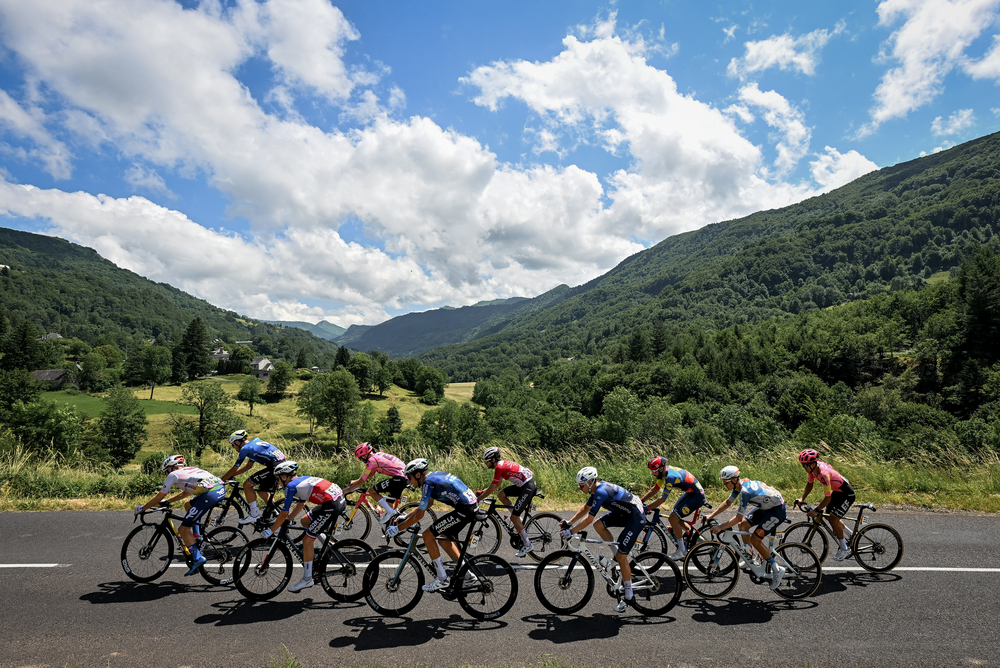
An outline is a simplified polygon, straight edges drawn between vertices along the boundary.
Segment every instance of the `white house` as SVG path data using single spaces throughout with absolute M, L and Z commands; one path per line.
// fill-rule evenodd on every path
M 261 380 L 268 380 L 271 372 L 273 372 L 275 368 L 273 363 L 267 357 L 258 357 L 253 359 L 250 365 L 251 369 L 251 373 Z

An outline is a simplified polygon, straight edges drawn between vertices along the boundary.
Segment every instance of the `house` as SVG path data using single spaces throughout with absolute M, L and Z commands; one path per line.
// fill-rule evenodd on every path
M 61 388 L 70 381 L 70 377 L 68 373 L 65 369 L 52 369 L 50 370 L 38 370 L 31 372 L 32 379 L 42 382 L 47 383 L 52 390 L 57 390 Z
M 218 361 L 227 361 L 230 359 L 230 355 L 225 349 L 220 346 L 220 347 L 213 349 L 210 355 L 211 358 Z
M 273 363 L 267 357 L 257 357 L 250 362 L 251 373 L 261 380 L 268 380 L 275 368 Z
M 57 333 L 49 333 L 40 338 L 42 342 L 59 340 L 64 338 L 63 336 Z

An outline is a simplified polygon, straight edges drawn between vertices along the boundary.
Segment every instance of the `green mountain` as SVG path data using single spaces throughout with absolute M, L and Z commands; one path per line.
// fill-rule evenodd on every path
M 288 327 L 293 327 L 307 331 L 320 338 L 333 341 L 347 332 L 347 329 L 326 321 L 325 320 L 315 324 L 301 321 L 282 321 L 262 320 L 261 322 Z
M 91 249 L 53 237 L 0 228 L 0 264 L 9 267 L 0 272 L 0 317 L 5 316 L 13 326 L 27 320 L 48 333 L 57 333 L 66 338 L 78 338 L 91 345 L 112 343 L 124 350 L 158 337 L 175 342 L 180 341 L 189 323 L 196 317 L 202 320 L 210 336 L 230 343 L 240 340 L 252 340 L 255 351 L 272 357 L 294 359 L 302 347 L 330 364 L 338 349 L 335 344 L 299 329 L 270 324 L 218 308 L 164 283 L 156 283 L 116 266 Z

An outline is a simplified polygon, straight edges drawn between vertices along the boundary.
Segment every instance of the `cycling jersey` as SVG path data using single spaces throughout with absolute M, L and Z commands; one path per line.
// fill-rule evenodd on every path
M 280 462 L 285 461 L 286 457 L 281 451 L 272 444 L 262 441 L 257 437 L 240 448 L 238 456 L 235 466 L 240 466 L 244 460 L 249 459 L 253 462 L 267 466 L 272 467 Z
M 162 494 L 167 495 L 173 487 L 177 487 L 183 491 L 191 494 L 198 495 L 217 488 L 222 489 L 223 483 L 218 477 L 199 468 L 193 467 L 181 467 L 168 474 L 161 490 Z
M 746 516 L 749 505 L 766 511 L 783 505 L 784 501 L 780 493 L 775 489 L 761 482 L 742 479 L 740 488 L 733 490 L 728 500 L 731 502 L 739 499 L 739 507 L 738 514 Z
M 289 511 L 295 502 L 302 503 L 308 502 L 319 505 L 328 501 L 332 501 L 343 497 L 343 492 L 338 485 L 319 477 L 300 476 L 293 479 L 285 487 L 284 511 Z
M 698 492 L 704 495 L 704 489 L 692 474 L 682 469 L 668 466 L 663 478 L 663 491 L 661 495 L 662 498 L 667 498 L 674 489 L 678 489 L 684 492 Z
M 601 507 L 606 507 L 610 510 L 628 513 L 637 512 L 643 516 L 643 504 L 640 498 L 627 490 L 612 483 L 600 481 L 586 505 L 590 507 L 590 515 L 595 517 Z
M 458 478 L 452 474 L 441 471 L 435 471 L 428 474 L 425 479 L 421 490 L 422 496 L 419 508 L 426 511 L 432 500 L 438 500 L 457 508 L 476 504 L 476 495 Z
M 828 464 L 824 462 L 817 462 L 819 471 L 818 475 L 810 472 L 808 478 L 808 483 L 812 483 L 818 479 L 823 487 L 825 496 L 829 497 L 832 493 L 841 491 L 843 486 L 850 483 Z
M 370 456 L 366 465 L 366 469 L 361 476 L 361 480 L 365 481 L 374 473 L 378 473 L 389 476 L 396 477 L 401 477 L 404 467 L 404 463 L 399 459 L 389 454 L 382 452 L 377 452 Z
M 512 461 L 503 460 L 497 463 L 494 470 L 494 476 L 491 485 L 499 485 L 502 480 L 508 480 L 515 486 L 519 487 L 532 478 L 533 474 L 531 470 Z

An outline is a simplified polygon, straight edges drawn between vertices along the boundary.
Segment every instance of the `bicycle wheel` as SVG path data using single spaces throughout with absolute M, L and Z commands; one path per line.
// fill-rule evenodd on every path
M 672 553 L 676 548 L 676 543 L 672 534 L 669 529 L 665 530 L 657 524 L 650 527 L 646 527 L 641 530 L 640 537 L 636 544 L 639 548 L 638 553 L 653 552 L 667 554 Z M 648 540 L 644 541 L 648 529 L 650 531 Z
M 234 567 L 236 588 L 248 599 L 259 601 L 271 599 L 285 589 L 290 579 L 293 568 L 293 557 L 288 547 L 281 541 L 277 541 L 273 538 L 259 538 L 249 543 L 238 559 Z
M 478 556 L 466 561 L 457 574 L 461 588 L 458 594 L 458 600 L 462 608 L 473 617 L 479 620 L 496 619 L 507 613 L 516 601 L 518 590 L 518 580 L 513 567 L 505 560 L 495 555 L 489 554 Z
M 209 532 L 214 528 L 222 526 L 239 526 L 239 522 L 245 515 L 242 505 L 238 502 L 227 499 L 225 502 L 211 509 L 201 520 L 202 530 L 205 533 Z
M 315 566 L 316 577 L 329 596 L 335 600 L 343 602 L 357 601 L 364 596 L 363 579 L 365 568 L 376 556 L 375 551 L 365 542 L 355 539 L 348 539 L 337 542 L 326 552 Z
M 231 569 L 246 546 L 248 541 L 245 535 L 235 527 L 221 526 L 208 533 L 204 538 L 200 546 L 201 553 L 208 561 L 198 570 L 205 580 L 214 585 L 233 585 L 235 574 Z
M 364 573 L 363 582 L 364 599 L 375 612 L 384 616 L 402 616 L 414 608 L 421 598 L 423 593 L 424 575 L 418 563 L 412 558 L 403 563 L 406 551 L 396 550 L 380 554 L 370 562 Z
M 592 597 L 594 586 L 594 575 L 591 565 L 578 553 L 568 550 L 560 550 L 549 554 L 537 565 L 534 581 L 534 589 L 539 602 L 547 609 L 557 614 L 572 614 L 583 608 Z
M 712 599 L 728 595 L 737 584 L 740 574 L 737 555 L 731 548 L 717 541 L 708 541 L 698 545 L 688 553 L 683 566 L 684 579 L 688 586 L 700 597 Z
M 795 600 L 805 598 L 814 593 L 819 586 L 822 578 L 821 566 L 817 556 L 808 546 L 800 543 L 784 543 L 774 549 L 777 554 L 776 561 L 782 561 L 787 569 L 783 576 L 781 583 L 774 591 L 783 598 Z M 770 571 L 769 564 L 766 570 Z
M 682 589 L 682 579 L 679 567 L 663 553 L 645 552 L 631 559 L 633 597 L 632 606 L 642 614 L 648 616 L 661 615 L 673 608 L 679 600 Z
M 902 540 L 898 532 L 886 524 L 876 523 L 867 526 L 860 530 L 852 542 L 855 559 L 860 566 L 869 572 L 888 572 L 897 566 L 902 558 L 904 549 Z
M 499 522 L 495 516 L 487 515 L 485 519 L 480 521 L 474 521 L 474 528 L 467 551 L 468 555 L 474 556 L 490 554 L 494 554 L 498 551 L 503 533 Z M 467 532 L 464 528 L 461 535 Z
M 806 545 L 814 552 L 821 563 L 827 558 L 829 547 L 829 541 L 825 531 L 811 522 L 799 522 L 792 525 L 782 533 L 781 543 L 800 543 Z
M 174 549 L 174 542 L 168 532 L 160 525 L 142 524 L 131 531 L 124 540 L 121 550 L 121 564 L 127 576 L 136 582 L 151 582 L 164 574 L 172 561 Z
M 419 508 L 418 502 L 411 502 L 406 504 L 401 505 L 398 509 L 399 514 L 392 519 L 389 524 L 393 525 L 397 524 L 400 516 L 408 514 Z M 437 521 L 437 512 L 427 509 L 421 522 L 422 526 L 428 527 Z M 393 541 L 400 547 L 405 548 L 409 546 L 409 537 L 404 534 L 397 534 Z
M 354 539 L 363 541 L 369 534 L 372 523 L 371 510 L 365 505 L 355 506 L 355 500 L 348 500 L 345 515 L 339 518 L 334 534 L 338 541 Z
M 528 556 L 538 563 L 549 553 L 561 547 L 560 528 L 561 518 L 553 513 L 540 513 L 532 517 L 524 526 L 533 549 Z

